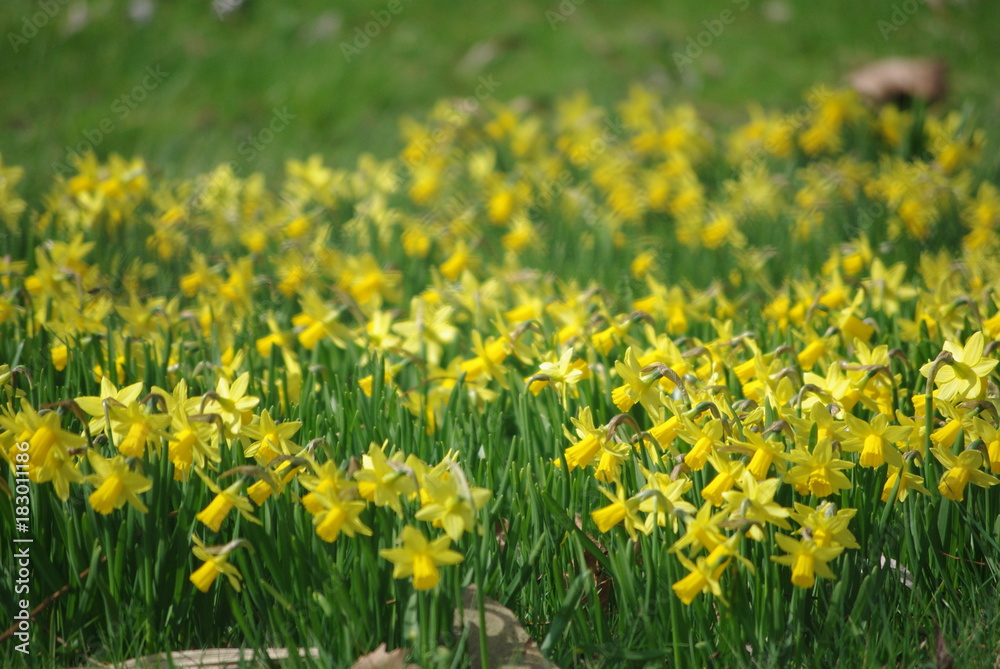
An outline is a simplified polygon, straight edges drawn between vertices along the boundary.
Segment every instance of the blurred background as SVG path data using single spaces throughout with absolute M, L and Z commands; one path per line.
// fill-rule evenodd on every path
M 543 110 L 553 99 L 583 89 L 598 103 L 610 105 L 624 96 L 631 82 L 642 82 L 669 100 L 693 101 L 708 118 L 724 123 L 744 121 L 748 102 L 791 108 L 814 83 L 839 84 L 850 70 L 883 56 L 941 57 L 949 66 L 948 107 L 970 107 L 981 124 L 996 128 L 1000 119 L 1000 6 L 986 0 L 842 0 L 822 3 L 785 0 L 697 0 L 610 2 L 591 0 L 527 0 L 449 3 L 407 0 L 269 2 L 265 0 L 1 0 L 0 11 L 0 150 L 4 162 L 26 167 L 25 194 L 43 188 L 72 153 L 91 146 L 101 159 L 112 153 L 143 156 L 154 173 L 185 177 L 227 161 L 272 177 L 281 173 L 285 159 L 319 153 L 329 165 L 349 165 L 365 150 L 384 158 L 399 150 L 399 117 L 425 115 L 437 99 L 472 96 L 488 81 L 498 102 L 521 101 Z

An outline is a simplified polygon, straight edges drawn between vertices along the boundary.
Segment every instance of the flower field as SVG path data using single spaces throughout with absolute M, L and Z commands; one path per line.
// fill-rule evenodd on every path
M 743 124 L 722 128 L 637 86 L 618 105 L 603 109 L 581 94 L 558 100 L 550 111 L 490 102 L 471 115 L 443 100 L 422 119 L 401 118 L 401 151 L 391 159 L 362 154 L 353 169 L 330 168 L 319 154 L 288 163 L 278 184 L 225 165 L 191 180 L 163 179 L 138 158 L 82 156 L 34 202 L 20 199 L 20 168 L 0 163 L 0 214 L 6 226 L 0 257 L 1 542 L 30 537 L 30 588 L 17 592 L 16 567 L 0 583 L 3 601 L 28 600 L 32 646 L 57 666 L 112 662 L 160 651 L 221 646 L 317 648 L 320 666 L 347 666 L 383 642 L 425 667 L 465 666 L 490 645 L 453 621 L 468 585 L 508 607 L 557 666 L 988 666 L 1000 659 L 1000 375 L 1000 200 L 995 159 L 973 117 L 956 111 L 870 109 L 848 91 L 817 86 L 792 110 L 751 109 Z M 40 661 L 18 655 L 17 621 L 0 644 L 4 667 Z

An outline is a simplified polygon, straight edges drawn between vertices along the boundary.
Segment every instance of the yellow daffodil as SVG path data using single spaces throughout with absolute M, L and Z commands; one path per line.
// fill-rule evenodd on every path
M 858 462 L 862 467 L 878 467 L 887 462 L 894 467 L 902 467 L 902 457 L 895 443 L 907 439 L 911 428 L 900 426 L 890 426 L 887 417 L 883 414 L 876 415 L 869 422 L 847 413 L 845 417 L 850 435 L 841 445 L 845 451 L 860 451 Z
M 106 515 L 128 503 L 142 513 L 146 513 L 149 509 L 137 498 L 137 493 L 146 492 L 152 488 L 152 482 L 144 476 L 131 470 L 124 457 L 120 455 L 108 460 L 95 451 L 88 451 L 88 459 L 96 474 L 87 477 L 87 481 L 98 488 L 87 498 L 91 506 L 97 513 Z
M 950 340 L 945 342 L 943 350 L 951 355 L 951 359 L 938 369 L 934 381 L 938 395 L 944 401 L 978 399 L 985 394 L 986 378 L 996 366 L 998 361 L 984 356 L 985 340 L 982 331 L 976 331 L 963 346 Z M 919 369 L 924 378 L 929 376 L 932 365 L 930 361 Z
M 260 415 L 260 422 L 255 425 L 247 425 L 242 428 L 242 432 L 250 442 L 244 449 L 244 456 L 256 458 L 261 464 L 266 465 L 279 455 L 292 455 L 298 451 L 298 446 L 290 439 L 297 433 L 301 426 L 301 422 L 291 421 L 277 423 L 272 419 L 269 410 L 265 409 Z
M 105 431 L 107 411 L 105 403 L 112 403 L 116 406 L 127 407 L 135 402 L 143 392 L 143 384 L 140 382 L 132 384 L 119 390 L 109 378 L 103 377 L 101 381 L 101 392 L 99 396 L 90 396 L 78 397 L 74 400 L 80 408 L 92 417 L 88 427 L 93 435 Z
M 313 503 L 317 508 L 313 520 L 315 526 L 316 533 L 324 542 L 334 542 L 341 532 L 352 538 L 357 533 L 370 537 L 373 531 L 357 517 L 366 509 L 366 504 L 361 501 L 347 501 L 342 498 L 341 494 L 333 490 L 328 490 L 320 493 L 313 493 Z
M 403 545 L 399 548 L 381 549 L 378 554 L 394 564 L 393 577 L 399 579 L 412 577 L 414 590 L 428 590 L 436 587 L 440 579 L 439 566 L 455 565 L 463 560 L 463 555 L 448 548 L 451 540 L 448 536 L 443 536 L 429 542 L 421 531 L 407 524 L 403 529 L 400 537 Z
M 240 592 L 242 576 L 235 566 L 229 564 L 229 556 L 233 550 L 243 544 L 242 540 L 232 541 L 222 546 L 207 547 L 197 536 L 192 534 L 192 539 L 195 544 L 192 550 L 195 557 L 203 561 L 202 565 L 192 573 L 189 579 L 200 592 L 207 592 L 219 575 L 225 575 L 233 589 Z
M 836 579 L 835 575 L 829 567 L 827 563 L 839 556 L 844 550 L 845 546 L 835 545 L 822 547 L 813 540 L 804 538 L 798 541 L 784 535 L 776 534 L 775 539 L 778 545 L 788 555 L 778 556 L 772 556 L 772 560 L 777 563 L 792 567 L 792 575 L 791 580 L 794 586 L 808 589 L 814 585 L 816 576 L 829 579 Z
M 626 499 L 624 486 L 619 484 L 616 488 L 616 492 L 612 493 L 604 488 L 599 488 L 600 492 L 612 502 L 607 506 L 591 511 L 591 517 L 602 533 L 607 532 L 618 523 L 624 523 L 625 528 L 633 542 L 637 540 L 636 530 L 646 531 L 646 526 L 636 513 L 639 507 L 640 500 L 636 498 Z
M 353 474 L 358 483 L 358 491 L 361 496 L 379 506 L 388 506 L 399 515 L 403 514 L 400 497 L 416 494 L 416 482 L 413 474 L 403 463 L 403 453 L 397 452 L 390 458 L 386 457 L 384 450 L 388 442 L 380 446 L 371 443 L 367 454 L 362 457 L 362 468 Z
M 960 502 L 964 500 L 965 488 L 970 483 L 985 488 L 1000 483 L 1000 479 L 982 471 L 983 459 L 982 453 L 977 450 L 966 450 L 957 455 L 936 446 L 930 450 L 937 460 L 947 469 L 943 474 L 938 485 L 939 492 L 948 499 Z
M 86 439 L 61 428 L 61 419 L 57 412 L 38 413 L 25 399 L 21 401 L 21 411 L 12 417 L 0 414 L 0 424 L 8 430 L 9 441 L 5 438 L 2 443 L 7 446 L 7 457 L 9 462 L 20 462 L 28 465 L 28 478 L 35 483 L 51 482 L 59 499 L 66 501 L 69 497 L 70 483 L 79 483 L 85 478 L 77 467 L 77 458 L 70 451 L 86 445 Z M 15 458 L 20 451 L 18 444 L 27 442 L 28 446 L 26 463 Z
M 689 574 L 672 585 L 672 590 L 685 605 L 690 605 L 698 594 L 708 590 L 725 603 L 719 579 L 730 562 L 725 559 L 700 557 L 694 562 L 679 554 L 678 558 Z
M 783 480 L 793 485 L 800 494 L 812 494 L 818 497 L 826 497 L 839 490 L 851 488 L 850 480 L 841 472 L 854 466 L 852 462 L 833 457 L 832 444 L 827 438 L 819 441 L 811 452 L 803 448 L 795 448 L 788 455 L 787 459 L 795 464 L 786 473 Z
M 421 479 L 421 497 L 426 499 L 414 517 L 418 520 L 431 522 L 434 527 L 442 528 L 453 541 L 458 541 L 464 532 L 473 530 L 475 523 L 475 513 L 484 506 L 491 496 L 491 492 L 485 488 L 470 486 L 450 469 L 442 467 L 428 472 Z
M 244 484 L 243 478 L 238 480 L 223 490 L 198 469 L 196 471 L 205 484 L 215 495 L 209 505 L 200 511 L 195 517 L 213 531 L 218 532 L 223 522 L 233 508 L 236 508 L 245 519 L 259 525 L 263 523 L 252 515 L 253 507 L 249 499 L 241 495 L 239 491 Z

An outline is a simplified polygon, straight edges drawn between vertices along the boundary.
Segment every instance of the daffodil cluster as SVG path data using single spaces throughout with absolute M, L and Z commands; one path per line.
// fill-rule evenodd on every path
M 956 502 L 996 484 L 1000 466 L 995 350 L 1000 336 L 1000 198 L 981 159 L 983 134 L 957 113 L 921 118 L 897 109 L 869 110 L 850 92 L 816 88 L 798 111 L 787 114 L 753 108 L 748 123 L 721 133 L 689 106 L 668 107 L 648 89 L 637 87 L 610 111 L 577 94 L 544 115 L 511 103 L 456 122 L 444 103 L 423 120 L 403 120 L 403 150 L 390 161 L 363 154 L 353 168 L 331 168 L 318 156 L 289 163 L 276 186 L 257 173 L 240 178 L 228 164 L 186 181 L 157 180 L 141 159 L 82 157 L 73 175 L 56 179 L 40 206 L 31 210 L 15 191 L 22 171 L 0 164 L 0 217 L 12 231 L 27 231 L 24 256 L 0 255 L 0 331 L 19 346 L 1 368 L 0 451 L 11 461 L 17 443 L 29 442 L 30 477 L 64 501 L 81 489 L 96 514 L 142 513 L 153 495 L 148 465 L 166 459 L 176 486 L 202 486 L 209 501 L 195 516 L 201 528 L 218 534 L 230 521 L 256 523 L 263 504 L 302 504 L 323 542 L 372 533 L 366 516 L 391 513 L 403 521 L 402 546 L 381 552 L 418 589 L 435 587 L 439 567 L 460 559 L 448 546 L 472 530 L 489 493 L 467 478 L 454 451 L 432 465 L 417 458 L 407 444 L 372 444 L 365 453 L 321 454 L 322 435 L 300 435 L 302 406 L 322 412 L 329 384 L 345 383 L 362 396 L 395 400 L 407 409 L 418 434 L 439 439 L 458 407 L 467 413 L 523 401 L 566 437 L 562 453 L 547 454 L 567 477 L 592 474 L 608 503 L 590 515 L 602 533 L 621 525 L 631 538 L 664 532 L 687 575 L 673 586 L 685 603 L 706 589 L 722 596 L 721 579 L 730 565 L 749 564 L 743 542 L 765 542 L 802 588 L 833 574 L 828 564 L 857 544 L 847 527 L 855 509 L 837 502 L 857 486 L 857 471 L 870 469 L 885 503 L 934 493 Z M 208 547 L 195 540 L 195 586 L 205 590 L 219 574 L 240 578 L 227 561 L 236 544 Z M 73 373 L 100 393 L 69 392 L 31 404 L 23 391 L 42 373 L 57 382 Z M 45 364 L 29 371 L 18 363 L 21 350 L 45 350 Z M 431 540 L 411 520 L 441 533 Z
M 50 483 L 57 498 L 68 501 L 74 484 L 92 489 L 87 498 L 92 511 L 106 516 L 128 504 L 141 514 L 149 511 L 139 494 L 156 495 L 152 481 L 142 472 L 164 458 L 169 459 L 177 486 L 186 483 L 193 471 L 210 494 L 210 502 L 194 516 L 203 528 L 218 534 L 235 511 L 247 522 L 261 524 L 254 511 L 272 499 L 273 504 L 301 503 L 313 516 L 316 534 L 325 542 L 334 542 L 340 535 L 373 534 L 359 517 L 369 505 L 388 508 L 402 517 L 404 503 L 420 502 L 412 517 L 444 532 L 434 543 L 434 555 L 447 555 L 436 562 L 418 562 L 414 578 L 417 589 L 433 588 L 438 578 L 437 564 L 454 564 L 462 555 L 446 550 L 449 543 L 459 541 L 465 532 L 477 531 L 477 513 L 491 496 L 487 489 L 470 485 L 453 452 L 433 466 L 398 451 L 387 457 L 385 447 L 372 444 L 350 480 L 336 462 L 319 460 L 313 450 L 318 439 L 303 447 L 293 441 L 302 425 L 295 421 L 276 422 L 267 409 L 255 414 L 260 398 L 248 394 L 249 373 L 243 373 L 231 384 L 221 375 L 214 390 L 192 397 L 183 378 L 171 392 L 154 386 L 147 394 L 141 381 L 121 388 L 102 376 L 100 396 L 82 396 L 63 402 L 84 424 L 83 436 L 65 429 L 62 414 L 49 408 L 38 411 L 22 398 L 19 410 L 0 416 L 5 459 L 14 464 L 21 443 L 28 443 L 26 468 L 31 482 Z M 203 592 L 222 573 L 238 591 L 240 574 L 228 561 L 229 553 L 246 542 L 237 538 L 221 547 L 207 547 L 197 535 L 192 535 L 194 555 L 204 562 L 190 579 Z M 224 448 L 236 451 L 235 458 L 247 463 L 219 473 Z M 402 535 L 407 551 L 419 531 L 408 525 Z M 398 548 L 385 553 L 400 575 Z
M 1000 398 L 990 377 L 998 362 L 984 353 L 985 333 L 976 330 L 965 342 L 947 340 L 940 355 L 907 376 L 919 385 L 907 387 L 893 366 L 888 345 L 868 346 L 872 326 L 862 322 L 845 329 L 846 318 L 834 314 L 842 328 L 829 327 L 827 336 L 763 351 L 750 331 L 734 336 L 729 324 L 716 321 L 717 338 L 688 341 L 689 349 L 664 356 L 651 327 L 644 342 L 635 340 L 615 366 L 620 384 L 612 389 L 611 400 L 620 412 L 604 424 L 595 422 L 590 406 L 581 409 L 562 459 L 555 464 L 569 471 L 582 467 L 613 488 L 600 488 L 610 503 L 591 512 L 592 519 L 603 533 L 621 524 L 633 540 L 662 526 L 679 535 L 671 550 L 689 549 L 688 557 L 678 554 L 690 574 L 673 587 L 686 604 L 704 589 L 721 596 L 718 579 L 733 557 L 745 561 L 736 550 L 743 536 L 760 542 L 770 535 L 785 555 L 772 559 L 793 568 L 792 583 L 811 588 L 817 576 L 834 578 L 827 564 L 845 549 L 859 547 L 846 526 L 857 510 L 837 507 L 836 499 L 855 485 L 848 475 L 856 466 L 881 472 L 881 501 L 904 500 L 912 493 L 930 495 L 923 475 L 936 460 L 937 491 L 948 500 L 963 501 L 969 483 L 985 488 L 998 484 L 997 419 Z M 639 406 L 646 424 L 637 423 L 632 407 Z M 901 398 L 909 398 L 914 409 L 903 412 Z M 853 300 L 849 318 L 865 301 Z M 793 540 L 790 519 L 799 525 Z

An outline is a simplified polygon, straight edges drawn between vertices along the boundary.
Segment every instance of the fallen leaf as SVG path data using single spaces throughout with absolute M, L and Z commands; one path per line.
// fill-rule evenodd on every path
M 846 76 L 849 85 L 861 95 L 877 104 L 894 103 L 901 106 L 907 105 L 914 99 L 921 99 L 929 103 L 943 99 L 947 86 L 947 66 L 942 60 L 934 60 L 895 58 L 888 58 L 871 63 L 855 70 Z
M 407 651 L 401 648 L 398 648 L 391 651 L 387 651 L 385 643 L 381 643 L 376 649 L 369 653 L 360 657 L 349 669 L 403 669 L 407 666 L 405 662 Z

